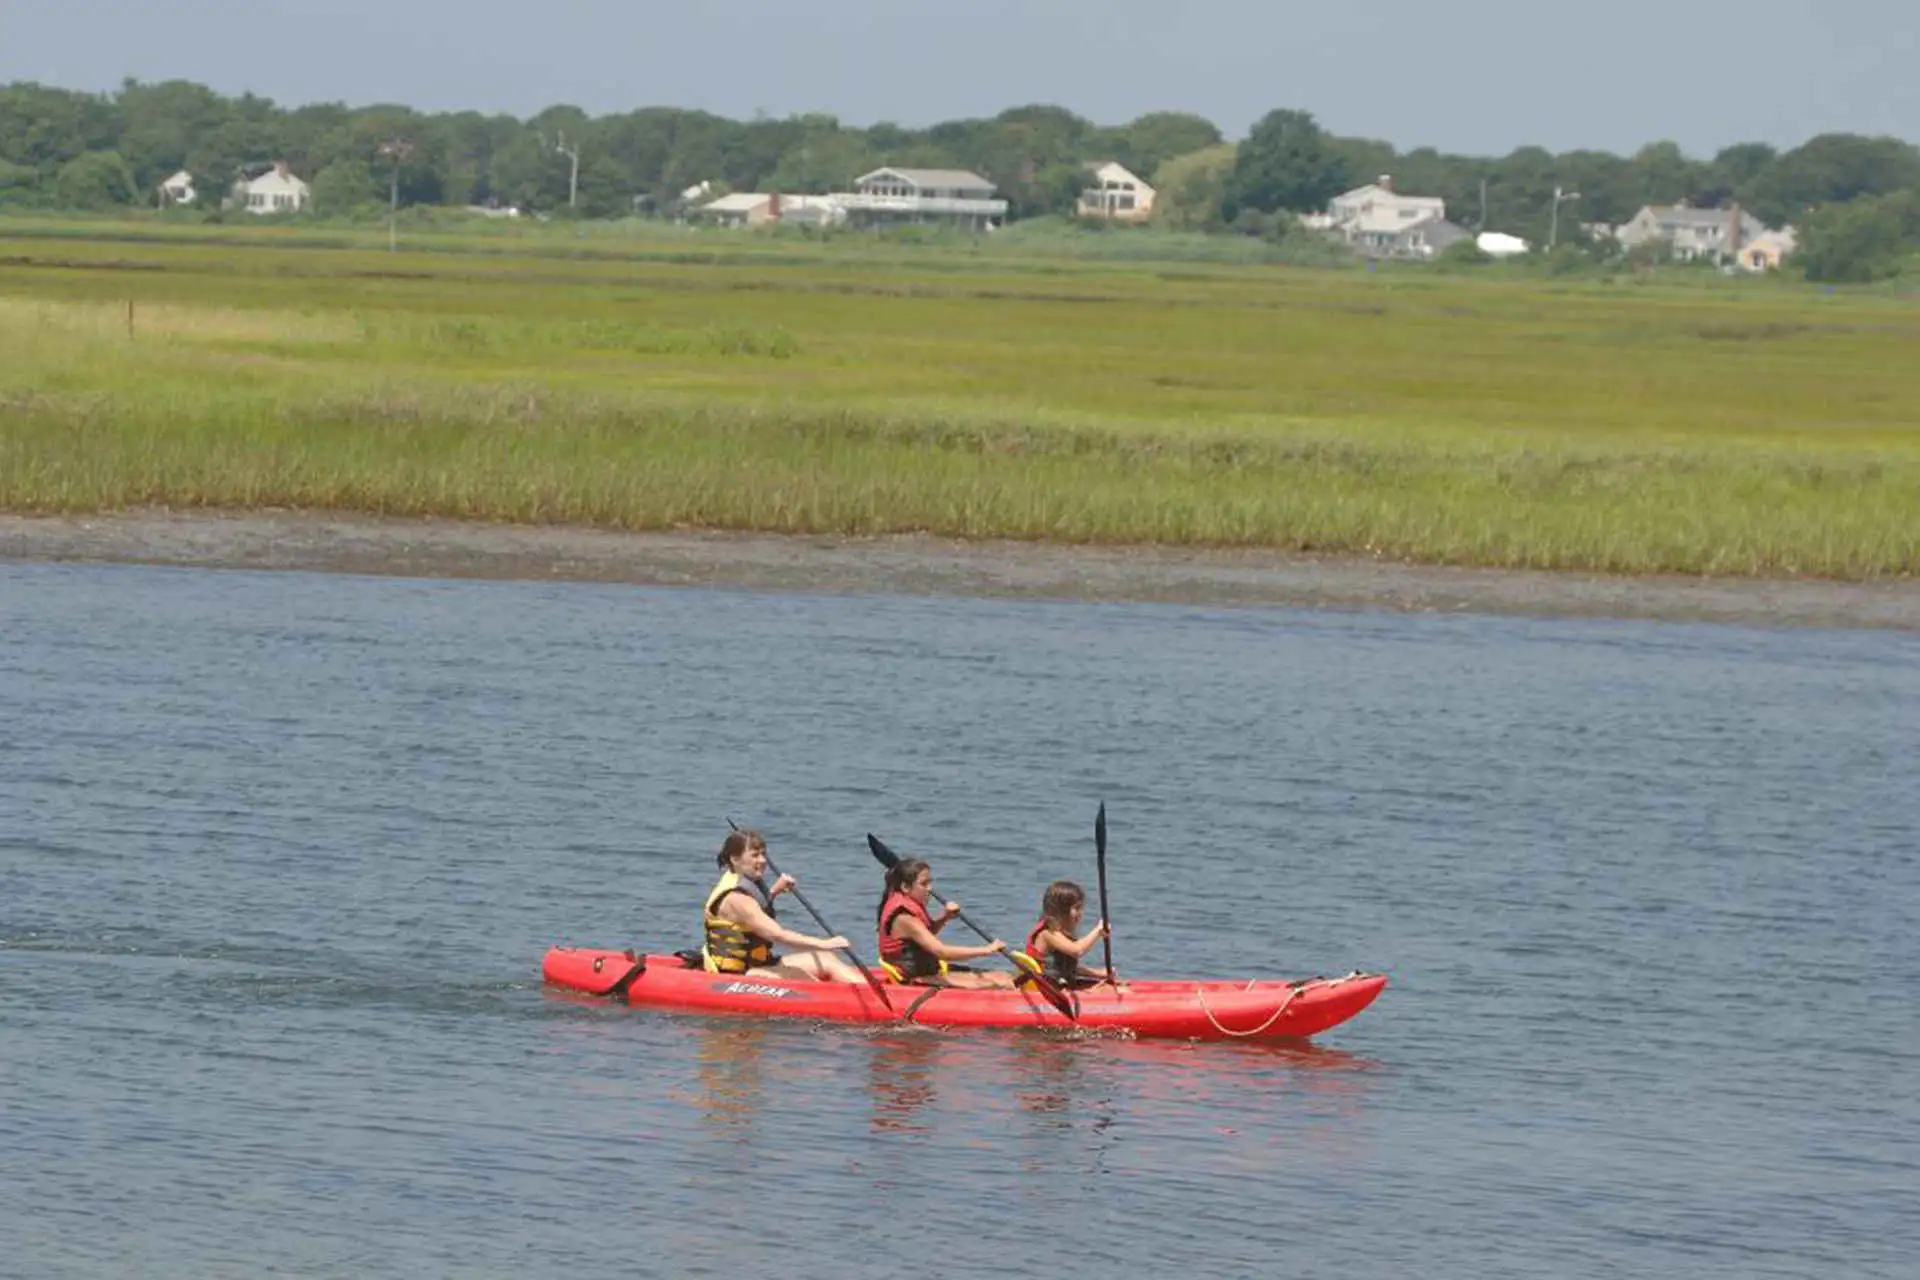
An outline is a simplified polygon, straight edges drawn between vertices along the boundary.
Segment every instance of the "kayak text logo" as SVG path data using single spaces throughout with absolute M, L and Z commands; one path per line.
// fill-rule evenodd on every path
M 764 996 L 776 999 L 795 998 L 803 999 L 808 998 L 804 993 L 789 988 L 749 982 L 733 981 L 713 984 L 713 990 L 722 994 L 743 994 Z

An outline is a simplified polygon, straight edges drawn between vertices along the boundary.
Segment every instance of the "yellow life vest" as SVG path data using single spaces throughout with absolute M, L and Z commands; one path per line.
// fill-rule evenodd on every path
M 702 951 L 703 965 L 708 972 L 725 973 L 743 973 L 751 968 L 768 966 L 775 961 L 772 944 L 733 921 L 717 914 L 717 909 L 725 898 L 736 892 L 745 893 L 754 898 L 771 918 L 775 913 L 770 899 L 759 882 L 741 877 L 737 872 L 729 871 L 722 875 L 706 899 L 704 911 L 705 940 Z

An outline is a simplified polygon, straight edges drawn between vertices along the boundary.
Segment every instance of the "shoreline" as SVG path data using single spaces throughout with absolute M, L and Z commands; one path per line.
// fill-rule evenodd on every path
M 387 576 L 597 582 L 828 594 L 881 594 L 1173 604 L 1221 607 L 1293 607 L 1920 631 L 1920 578 L 1868 581 L 1622 576 L 1536 570 L 1457 568 L 1348 557 L 1151 546 L 1090 546 L 1011 541 L 962 541 L 923 535 L 857 537 L 692 531 L 624 532 L 569 526 L 532 526 L 275 510 L 241 513 L 140 510 L 81 516 L 0 515 L 0 562 L 107 563 Z

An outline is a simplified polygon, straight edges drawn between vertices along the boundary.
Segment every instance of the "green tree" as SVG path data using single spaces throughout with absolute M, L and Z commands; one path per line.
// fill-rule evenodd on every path
M 0 207 L 17 207 L 38 203 L 40 198 L 38 172 L 35 168 L 0 159 Z
M 1228 183 L 1223 202 L 1223 214 L 1230 222 L 1244 209 L 1303 212 L 1318 209 L 1352 182 L 1352 173 L 1346 161 L 1329 145 L 1328 137 L 1309 112 L 1283 109 L 1270 112 L 1257 123 L 1237 151 L 1234 171 Z
M 1866 282 L 1898 275 L 1920 249 L 1920 191 L 1903 191 L 1824 207 L 1807 216 L 1800 230 L 1801 246 L 1796 256 L 1809 280 L 1834 283 Z
M 1143 114 L 1114 133 L 1116 157 L 1143 178 L 1153 183 L 1161 166 L 1172 159 L 1218 145 L 1224 140 L 1218 127 L 1198 115 L 1173 111 L 1161 111 Z
M 131 168 L 140 190 L 150 192 L 179 169 L 186 167 L 196 140 L 220 127 L 231 113 L 228 102 L 206 86 L 178 79 L 149 85 L 130 79 L 124 82 L 117 101 L 127 126 L 115 146 Z
M 1157 172 L 1158 187 L 1152 219 L 1158 225 L 1183 230 L 1221 230 L 1225 225 L 1222 210 L 1227 184 L 1233 172 L 1237 148 L 1232 144 L 1219 144 L 1165 162 Z
M 338 217 L 385 205 L 387 201 L 387 193 L 365 161 L 344 158 L 335 161 L 320 170 L 310 182 L 310 196 L 314 212 L 325 217 Z
M 1777 160 L 1778 152 L 1772 145 L 1761 142 L 1736 143 L 1719 151 L 1707 167 L 1704 185 L 1695 191 L 1694 202 L 1704 207 L 1720 207 L 1736 200 L 1746 202 L 1758 178 Z
M 1687 157 L 1675 142 L 1662 140 L 1645 145 L 1632 157 L 1631 164 L 1637 190 L 1637 204 L 1671 205 L 1691 198 L 1707 177 L 1705 167 Z
M 1346 170 L 1354 184 L 1374 181 L 1383 176 L 1393 178 L 1397 189 L 1423 195 L 1438 193 L 1406 186 L 1406 174 L 1401 171 L 1396 150 L 1392 144 L 1378 139 L 1329 136 L 1327 140 L 1328 148 L 1344 162 Z
M 61 167 L 55 180 L 53 191 L 56 202 L 63 208 L 96 210 L 128 205 L 139 198 L 131 169 L 116 151 L 91 151 L 78 156 Z
M 1796 222 L 1811 207 L 1920 187 L 1920 149 L 1897 138 L 1826 133 L 1782 155 L 1755 178 L 1751 191 L 1751 204 L 1755 214 L 1771 226 Z
M 796 193 L 819 193 L 848 189 L 854 178 L 881 165 L 880 159 L 860 131 L 836 127 L 810 129 L 782 156 L 763 184 L 764 189 Z
M 1644 202 L 1637 173 L 1631 162 L 1607 152 L 1580 150 L 1556 156 L 1552 166 L 1565 190 L 1580 192 L 1578 201 L 1561 207 L 1561 242 L 1567 242 L 1568 220 L 1619 224 L 1632 218 Z

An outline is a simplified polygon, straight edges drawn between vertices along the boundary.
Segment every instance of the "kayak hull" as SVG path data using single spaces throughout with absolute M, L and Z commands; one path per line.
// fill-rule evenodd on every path
M 1124 1032 L 1146 1037 L 1210 1040 L 1308 1038 L 1351 1019 L 1371 1004 L 1388 982 L 1384 975 L 1355 973 L 1345 977 L 1241 982 L 1133 981 L 1118 990 L 1104 985 L 1072 993 L 1080 1012 L 1076 1023 L 1030 989 L 985 991 L 885 984 L 886 1004 L 870 986 L 759 975 L 725 975 L 687 967 L 679 957 L 590 948 L 553 947 L 543 961 L 543 976 L 550 985 L 569 991 L 624 1000 L 632 1005 L 707 1014 L 789 1017 L 853 1023 L 907 1022 L 937 1028 L 1072 1028 Z

